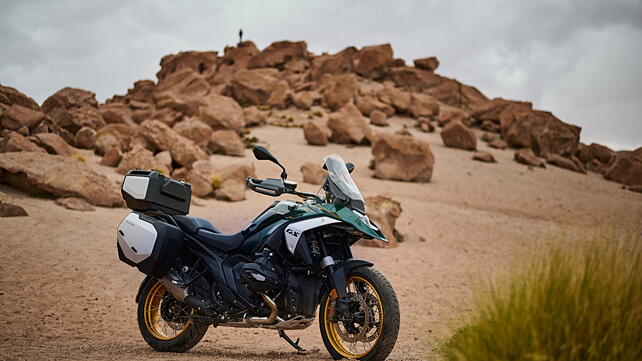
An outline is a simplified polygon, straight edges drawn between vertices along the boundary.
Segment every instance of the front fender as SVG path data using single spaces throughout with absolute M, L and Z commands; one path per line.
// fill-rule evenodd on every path
M 363 266 L 368 267 L 372 267 L 374 264 L 370 262 L 362 260 L 354 259 L 349 259 L 339 264 L 335 264 L 333 268 L 332 278 L 334 279 L 335 285 L 346 285 L 347 276 L 351 270 Z M 323 291 L 319 293 L 321 298 L 327 292 L 332 291 L 327 288 L 325 282 Z
M 137 293 L 135 297 L 135 302 L 138 304 L 143 290 L 148 283 L 157 280 L 153 277 L 148 275 L 143 280 L 140 285 Z

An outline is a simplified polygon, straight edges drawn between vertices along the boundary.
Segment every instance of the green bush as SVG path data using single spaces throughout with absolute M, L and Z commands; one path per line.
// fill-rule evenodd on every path
M 449 360 L 498 360 L 539 360 L 544 361 L 583 360 L 592 361 L 629 360 L 633 361 L 642 360 L 642 241 L 634 236 L 620 237 L 602 232 L 591 240 L 570 244 L 562 242 L 556 246 L 538 251 L 503 280 L 488 283 L 475 291 L 476 309 L 468 325 L 458 330 L 441 348 L 442 355 Z

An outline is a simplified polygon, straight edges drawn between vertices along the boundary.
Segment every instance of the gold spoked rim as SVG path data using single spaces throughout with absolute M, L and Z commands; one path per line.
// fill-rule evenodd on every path
M 193 314 L 195 310 L 183 303 L 178 301 L 168 293 L 162 283 L 158 282 L 152 288 L 146 297 L 144 309 L 144 319 L 147 330 L 156 338 L 167 341 L 175 339 L 185 332 L 189 327 L 191 323 L 189 319 L 190 314 Z
M 332 291 L 324 306 L 323 319 L 328 339 L 335 350 L 344 357 L 350 359 L 358 359 L 366 356 L 375 348 L 380 339 L 384 320 L 384 313 L 382 301 L 375 287 L 367 280 L 358 276 L 349 276 L 347 282 L 347 292 L 351 299 L 348 307 L 351 312 L 358 315 L 353 322 L 342 321 L 338 322 L 329 322 L 329 315 L 333 313 L 336 300 L 336 291 Z

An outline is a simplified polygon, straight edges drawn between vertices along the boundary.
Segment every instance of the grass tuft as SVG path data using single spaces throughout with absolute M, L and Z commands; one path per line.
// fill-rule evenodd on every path
M 86 157 L 84 155 L 80 154 L 72 154 L 71 157 L 83 163 L 87 161 Z
M 220 188 L 223 182 L 222 177 L 218 175 L 211 175 L 210 178 L 211 184 L 213 189 L 216 190 Z
M 642 360 L 642 242 L 634 236 L 620 237 L 602 232 L 586 242 L 560 243 L 552 248 L 540 250 L 503 280 L 488 283 L 475 291 L 476 301 L 476 310 L 468 324 L 457 331 L 441 348 L 442 355 L 448 360 L 547 360 L 565 361 L 578 360 L 595 361 Z

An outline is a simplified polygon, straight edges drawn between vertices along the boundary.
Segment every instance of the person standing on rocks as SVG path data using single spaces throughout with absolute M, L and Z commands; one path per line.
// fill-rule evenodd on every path
M 243 42 L 242 41 L 243 33 L 242 27 L 239 31 L 239 43 Z

